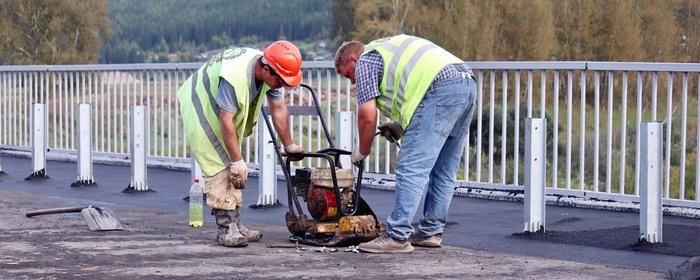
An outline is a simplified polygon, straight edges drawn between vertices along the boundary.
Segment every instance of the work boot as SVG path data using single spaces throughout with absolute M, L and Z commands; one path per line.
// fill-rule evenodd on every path
M 407 253 L 412 252 L 415 248 L 407 241 L 409 240 L 403 241 L 396 240 L 390 237 L 386 234 L 383 234 L 371 241 L 359 244 L 357 248 L 361 251 L 371 253 Z
M 251 230 L 246 227 L 241 223 L 240 222 L 237 226 L 241 234 L 246 237 L 248 242 L 256 242 L 262 239 L 262 234 L 260 231 L 256 230 Z
M 437 234 L 430 236 L 426 236 L 428 237 L 423 236 L 418 233 L 413 233 L 409 238 L 409 242 L 414 246 L 424 247 L 437 248 L 441 247 L 441 243 L 443 239 L 442 234 Z
M 248 242 L 256 242 L 260 240 L 261 240 L 262 236 L 261 232 L 256 230 L 251 230 L 249 229 L 240 222 L 240 213 L 239 209 L 236 209 L 234 214 L 235 216 L 236 224 L 240 233 L 244 236 L 245 236 Z
M 217 242 L 221 245 L 228 247 L 244 247 L 248 245 L 246 237 L 241 234 L 237 225 L 239 221 L 236 213 L 239 209 L 231 210 L 213 209 L 216 220 L 218 226 Z

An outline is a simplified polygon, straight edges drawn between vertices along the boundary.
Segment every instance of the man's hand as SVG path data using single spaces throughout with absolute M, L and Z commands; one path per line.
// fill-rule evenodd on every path
M 298 161 L 303 159 L 304 157 L 300 155 L 304 153 L 304 152 L 303 148 L 298 145 L 294 144 L 291 144 L 284 147 L 286 154 L 287 154 L 290 161 Z
M 236 189 L 244 189 L 247 179 L 248 171 L 246 162 L 242 159 L 235 162 L 231 162 L 229 166 L 229 182 L 230 186 Z
M 381 136 L 385 137 L 385 138 L 391 142 L 399 141 L 402 137 L 404 132 L 402 126 L 395 122 L 391 121 L 382 124 L 378 126 L 379 131 Z
M 359 152 L 359 149 L 354 149 L 351 155 L 351 160 L 354 165 L 358 167 L 359 167 L 360 163 L 369 155 L 364 155 Z

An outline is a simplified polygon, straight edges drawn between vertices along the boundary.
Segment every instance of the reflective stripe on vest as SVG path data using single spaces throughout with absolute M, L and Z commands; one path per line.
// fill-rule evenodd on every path
M 391 119 L 400 123 L 406 128 L 414 111 L 435 77 L 445 66 L 462 62 L 461 60 L 428 40 L 408 35 L 399 35 L 373 41 L 366 46 L 365 52 L 377 51 L 384 61 L 384 73 L 380 87 L 380 95 L 377 99 L 378 110 Z M 408 101 L 409 107 L 404 106 Z
M 204 114 L 204 110 L 196 91 L 197 81 L 198 72 L 195 72 L 192 78 L 192 87 L 191 94 L 192 102 L 200 124 L 205 133 L 215 150 L 222 162 L 226 162 L 230 161 L 229 156 L 224 147 L 217 137 L 211 125 L 206 118 Z M 203 76 L 207 77 L 206 73 L 207 67 L 205 67 Z M 209 92 L 208 84 L 204 83 L 207 90 Z M 208 81 L 208 78 L 204 78 L 204 81 Z M 218 117 L 218 110 L 214 112 L 216 112 Z M 214 102 L 210 104 L 217 104 Z
M 419 48 L 410 58 L 408 62 L 404 68 L 402 72 L 401 79 L 399 85 L 399 87 L 397 99 L 397 103 L 399 107 L 403 104 L 404 94 L 404 90 L 407 83 L 407 77 L 409 76 L 410 72 L 414 68 L 417 63 L 418 59 L 422 57 L 426 52 L 432 49 L 440 48 L 432 43 L 430 43 Z
M 258 91 L 255 85 L 253 71 L 256 60 L 263 54 L 259 50 L 242 48 L 227 50 L 214 57 L 194 73 L 178 90 L 178 101 L 189 148 L 206 176 L 212 176 L 224 169 L 230 158 L 225 145 L 220 122 L 219 109 L 216 99 L 219 79 L 224 79 L 233 86 L 236 96 L 238 111 L 232 120 L 235 127 L 239 146 L 245 137 L 251 133 L 255 125 L 265 93 L 270 87 L 263 83 Z
M 394 46 L 389 44 L 385 44 L 380 47 L 390 50 L 384 46 L 388 45 L 392 49 L 393 55 L 391 62 L 390 62 L 387 75 L 388 75 L 386 86 L 386 95 L 390 98 L 395 97 L 395 85 L 394 85 L 396 77 L 395 77 L 398 66 L 399 61 L 401 57 L 407 49 L 410 44 L 419 40 L 419 38 L 415 37 L 410 37 L 402 42 L 396 49 Z M 403 104 L 403 92 L 398 92 L 398 95 L 396 99 L 398 107 Z M 388 101 L 385 105 L 383 109 L 387 112 L 391 112 L 391 107 L 392 103 Z M 404 75 L 402 72 L 402 78 L 401 82 L 405 83 Z M 400 84 L 400 88 L 403 90 L 404 86 Z M 404 67 L 404 70 L 408 70 L 412 69 L 412 67 L 409 69 Z
M 220 113 L 219 111 L 219 107 L 215 100 L 213 93 L 211 91 L 211 85 L 209 75 L 207 75 L 208 71 L 209 63 L 206 63 L 203 72 L 204 73 L 203 78 L 203 84 L 209 98 L 209 101 L 214 111 L 217 116 L 218 117 Z M 193 86 L 193 91 L 196 86 L 196 79 L 193 79 L 194 81 L 195 86 Z

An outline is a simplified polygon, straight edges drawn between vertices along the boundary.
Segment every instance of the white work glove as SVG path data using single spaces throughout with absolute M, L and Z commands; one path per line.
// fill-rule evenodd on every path
M 286 153 L 291 161 L 298 161 L 303 159 L 304 157 L 299 154 L 301 154 L 305 153 L 302 147 L 298 145 L 294 144 L 291 144 L 284 147 Z
M 235 189 L 244 189 L 246 184 L 248 172 L 247 165 L 245 161 L 242 159 L 235 162 L 231 162 L 229 166 L 229 185 Z
M 351 157 L 351 161 L 355 166 L 359 167 L 360 163 L 369 155 L 364 155 L 359 152 L 359 148 L 357 148 L 352 152 Z

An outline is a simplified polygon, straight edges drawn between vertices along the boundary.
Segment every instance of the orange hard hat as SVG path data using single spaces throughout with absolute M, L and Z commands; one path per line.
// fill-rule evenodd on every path
M 290 86 L 295 87 L 301 83 L 302 79 L 301 64 L 302 66 L 302 58 L 299 50 L 292 42 L 281 40 L 272 43 L 265 49 L 263 54 L 266 65 L 267 64 L 274 69 L 277 74 Z

